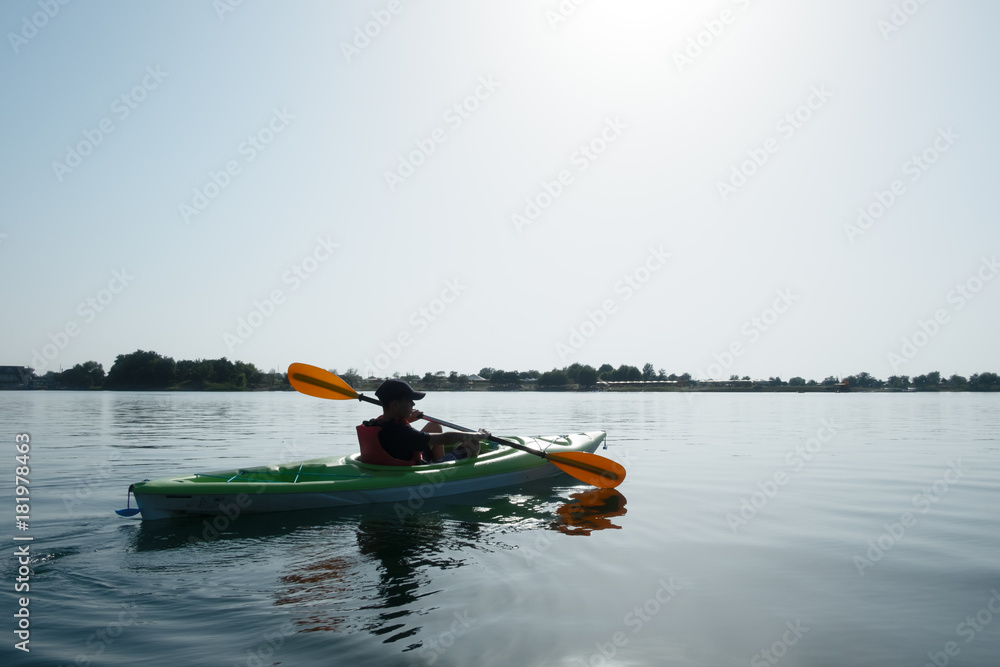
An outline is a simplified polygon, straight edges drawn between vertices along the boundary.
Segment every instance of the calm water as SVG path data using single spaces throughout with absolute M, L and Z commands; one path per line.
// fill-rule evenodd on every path
M 392 506 L 240 518 L 218 536 L 199 521 L 153 522 L 118 518 L 130 481 L 353 452 L 354 426 L 372 410 L 358 402 L 330 402 L 294 394 L 209 394 L 0 392 L 5 447 L 4 498 L 13 498 L 14 434 L 30 432 L 30 530 L 16 531 L 13 511 L 5 513 L 6 557 L 2 560 L 3 665 L 664 665 L 1000 665 L 1000 395 L 964 394 L 716 394 L 432 394 L 422 404 L 429 414 L 458 423 L 513 434 L 552 434 L 607 429 L 609 448 L 599 453 L 624 463 L 629 474 L 618 495 L 596 496 L 567 476 L 523 488 L 429 501 L 417 514 L 398 516 Z M 31 535 L 30 655 L 14 649 L 14 535 Z

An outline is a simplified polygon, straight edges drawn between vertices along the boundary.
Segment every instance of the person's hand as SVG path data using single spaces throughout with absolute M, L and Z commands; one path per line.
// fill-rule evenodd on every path
M 408 420 L 409 422 L 413 422 L 419 420 L 423 418 L 423 412 L 415 409 L 413 409 Z

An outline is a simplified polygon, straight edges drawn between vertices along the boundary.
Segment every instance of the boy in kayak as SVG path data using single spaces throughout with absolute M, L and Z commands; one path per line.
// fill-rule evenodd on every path
M 375 392 L 383 407 L 383 414 L 378 418 L 364 422 L 363 426 L 380 427 L 378 438 L 383 450 L 391 457 L 401 462 L 419 463 L 419 454 L 423 454 L 427 462 L 438 462 L 468 458 L 477 456 L 480 449 L 479 441 L 490 436 L 482 430 L 476 433 L 443 432 L 439 424 L 430 422 L 420 431 L 410 426 L 410 422 L 420 419 L 424 413 L 414 409 L 414 401 L 422 399 L 426 393 L 413 390 L 408 383 L 394 378 L 383 382 Z M 457 445 L 451 453 L 444 455 L 444 445 Z

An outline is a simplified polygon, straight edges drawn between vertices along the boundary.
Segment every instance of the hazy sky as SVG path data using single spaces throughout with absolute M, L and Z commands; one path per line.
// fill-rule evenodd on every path
M 718 2 L 588 1 L 421 2 L 105 1 L 12 0 L 1 4 L 2 49 L 0 274 L 3 288 L 0 364 L 30 365 L 42 373 L 94 359 L 110 369 L 116 355 L 144 348 L 179 359 L 228 357 L 283 370 L 293 361 L 380 374 L 495 368 L 542 371 L 572 363 L 644 365 L 699 377 L 873 375 L 1000 371 L 1000 250 L 996 198 L 1000 163 L 998 3 L 990 2 L 723 0 Z

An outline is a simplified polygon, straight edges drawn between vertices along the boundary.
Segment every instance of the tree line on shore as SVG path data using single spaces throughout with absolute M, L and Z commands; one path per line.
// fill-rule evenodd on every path
M 842 378 L 829 376 L 820 381 L 806 379 L 796 376 L 786 381 L 778 377 L 770 377 L 766 380 L 753 380 L 748 376 L 731 375 L 727 380 L 696 380 L 688 373 L 679 374 L 658 370 L 649 362 L 641 368 L 625 364 L 615 367 L 606 363 L 597 368 L 586 364 L 575 363 L 564 368 L 541 372 L 536 370 L 522 371 L 506 371 L 488 367 L 482 368 L 477 375 L 493 389 L 519 389 L 530 385 L 539 389 L 594 389 L 604 383 L 674 382 L 678 387 L 719 386 L 750 386 L 762 388 L 793 387 L 834 387 L 867 389 L 979 391 L 1000 390 L 1000 377 L 995 373 L 989 372 L 973 374 L 967 378 L 956 374 L 946 379 L 937 371 L 913 377 L 901 375 L 882 380 L 864 372 Z M 436 389 L 468 386 L 469 377 L 453 371 L 449 374 L 394 375 L 424 389 Z M 365 379 L 352 367 L 341 376 L 350 384 L 364 383 Z
M 794 387 L 943 391 L 1000 391 L 1000 377 L 994 372 L 975 373 L 967 378 L 956 374 L 944 379 L 938 371 L 916 376 L 894 375 L 884 381 L 864 372 L 842 378 L 829 376 L 821 381 L 793 377 L 786 381 L 778 377 L 754 380 L 747 376 L 731 375 L 728 380 L 696 380 L 689 373 L 669 374 L 647 362 L 642 368 L 625 364 L 615 367 L 606 363 L 596 368 L 586 364 L 575 363 L 562 368 L 545 371 L 507 371 L 490 367 L 483 367 L 477 375 L 490 389 L 501 390 L 537 389 L 542 390 L 592 390 L 609 383 L 629 383 L 650 382 L 673 383 L 679 388 L 705 386 L 769 388 Z M 241 391 L 290 389 L 286 374 L 279 370 L 262 371 L 250 363 L 222 359 L 175 360 L 152 351 L 138 350 L 130 354 L 118 355 L 107 375 L 99 362 L 89 361 L 61 372 L 47 372 L 37 384 L 54 388 L 128 390 L 194 390 Z M 448 374 L 438 373 L 395 375 L 421 390 L 467 389 L 473 382 L 469 376 L 453 371 Z M 354 367 L 339 374 L 347 383 L 360 389 L 373 389 L 381 378 L 363 378 Z
M 276 371 L 264 372 L 249 363 L 231 361 L 224 357 L 220 359 L 175 360 L 152 351 L 138 350 L 130 354 L 118 355 L 112 367 L 106 374 L 101 364 L 95 361 L 89 361 L 58 373 L 51 371 L 41 378 L 42 384 L 67 389 L 240 391 L 245 390 L 279 389 L 289 387 L 284 373 Z

